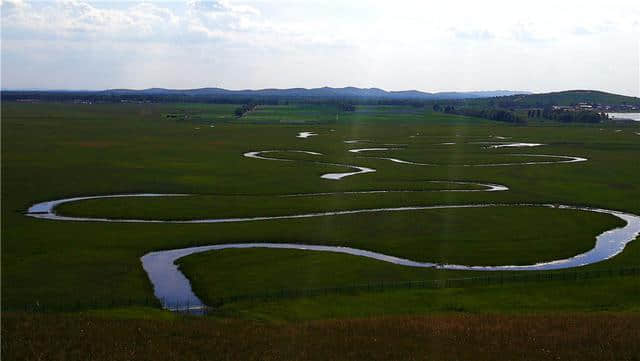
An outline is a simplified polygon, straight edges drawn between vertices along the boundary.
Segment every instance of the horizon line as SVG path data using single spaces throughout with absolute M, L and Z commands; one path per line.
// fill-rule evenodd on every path
M 626 94 L 621 92 L 617 92 L 605 90 L 580 88 L 557 90 L 546 90 L 542 91 L 520 90 L 499 89 L 481 90 L 445 90 L 427 91 L 415 89 L 389 90 L 377 87 L 363 87 L 351 86 L 335 87 L 325 86 L 305 88 L 307 87 L 294 87 L 278 88 L 274 87 L 268 88 L 240 88 L 234 89 L 215 86 L 208 86 L 192 88 L 174 88 L 158 87 L 136 88 L 107 88 L 85 89 L 61 88 L 0 88 L 0 92 L 7 91 L 27 91 L 50 92 L 99 92 L 119 90 L 134 91 L 141 91 L 157 89 L 176 91 L 186 91 L 206 89 L 218 89 L 235 92 L 248 91 L 281 90 L 290 90 L 294 89 L 309 90 L 328 88 L 331 89 L 341 89 L 352 88 L 362 90 L 379 90 L 390 93 L 399 92 L 407 92 L 414 91 L 429 94 L 452 93 L 471 93 L 494 92 L 511 92 L 515 95 L 523 94 L 527 95 L 538 94 L 544 94 L 575 91 L 595 91 L 636 98 L 640 99 L 640 96 Z

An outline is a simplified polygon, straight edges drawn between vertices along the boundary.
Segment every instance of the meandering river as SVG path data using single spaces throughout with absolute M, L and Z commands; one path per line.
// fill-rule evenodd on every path
M 579 206 L 554 204 L 488 204 L 436 205 L 340 210 L 272 216 L 255 216 L 228 218 L 211 218 L 183 220 L 118 219 L 69 216 L 56 213 L 56 207 L 62 204 L 93 199 L 131 197 L 183 197 L 189 194 L 173 194 L 139 193 L 89 196 L 68 198 L 38 203 L 31 206 L 26 214 L 31 217 L 56 221 L 114 222 L 139 223 L 205 223 L 260 222 L 276 220 L 336 216 L 367 213 L 396 212 L 461 208 L 512 207 L 543 207 L 557 209 L 568 209 L 609 214 L 625 221 L 625 226 L 609 230 L 597 236 L 594 247 L 587 252 L 568 258 L 526 265 L 473 265 L 441 264 L 407 259 L 363 249 L 310 244 L 272 243 L 230 243 L 150 252 L 141 257 L 142 265 L 154 287 L 154 293 L 166 309 L 198 309 L 205 306 L 193 291 L 189 281 L 176 265 L 175 261 L 190 254 L 223 249 L 268 248 L 340 253 L 369 258 L 409 267 L 426 267 L 457 270 L 492 271 L 522 271 L 562 269 L 582 266 L 606 260 L 622 252 L 626 245 L 640 235 L 640 217 L 633 214 L 612 210 Z M 505 185 L 447 180 L 427 180 L 426 183 L 447 183 L 482 187 L 477 189 L 407 190 L 394 190 L 390 189 L 354 191 L 283 194 L 282 197 L 313 197 L 344 194 L 385 193 L 400 192 L 485 192 L 508 191 Z M 516 163 L 466 164 L 460 166 L 470 167 L 489 166 L 511 166 L 543 164 L 585 162 L 587 158 L 565 155 L 509 154 L 515 156 L 546 157 L 552 160 Z M 279 161 L 295 161 L 290 159 L 269 157 L 264 154 L 279 152 L 293 152 L 322 157 L 320 152 L 301 150 L 264 150 L 243 153 L 244 157 L 260 160 Z M 353 165 L 318 161 L 313 163 L 347 167 L 357 170 L 352 172 L 322 174 L 322 179 L 337 180 L 354 175 L 375 172 L 375 169 Z M 388 157 L 370 157 L 404 164 L 426 166 L 438 165 L 414 162 Z M 543 145 L 538 143 L 501 143 L 501 147 L 535 147 Z M 370 147 L 372 148 L 350 149 L 351 153 L 394 150 L 387 147 Z M 301 132 L 300 135 L 316 135 L 310 132 Z M 344 141 L 349 144 L 363 141 Z

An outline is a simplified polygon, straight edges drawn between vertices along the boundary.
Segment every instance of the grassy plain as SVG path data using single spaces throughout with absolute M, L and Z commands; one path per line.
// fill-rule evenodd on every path
M 32 219 L 22 214 L 33 202 L 85 195 L 146 192 L 196 194 L 182 199 L 120 199 L 79 202 L 61 207 L 60 212 L 81 215 L 170 219 L 287 214 L 324 210 L 440 204 L 495 203 L 558 203 L 609 208 L 640 214 L 640 126 L 533 124 L 522 127 L 439 113 L 412 107 L 359 107 L 353 114 L 337 113 L 331 108 L 319 106 L 262 107 L 237 121 L 231 115 L 234 106 L 191 104 L 103 104 L 90 105 L 5 103 L 2 107 L 2 308 L 17 311 L 28 305 L 55 305 L 60 310 L 91 312 L 97 300 L 113 300 L 111 310 L 126 310 L 135 316 L 166 317 L 139 306 L 153 302 L 153 291 L 138 258 L 149 251 L 218 243 L 257 241 L 347 245 L 419 260 L 483 264 L 527 263 L 570 256 L 590 248 L 597 233 L 620 224 L 614 217 L 583 212 L 533 208 L 502 207 L 483 209 L 429 211 L 228 224 L 143 224 L 60 222 Z M 627 312 L 611 317 L 625 321 L 629 312 L 635 315 L 640 303 L 637 276 L 594 281 L 535 283 L 499 287 L 401 291 L 226 305 L 212 317 L 291 321 L 307 319 L 395 316 L 385 321 L 400 330 L 404 320 L 395 317 L 438 312 L 493 313 L 599 311 Z M 478 273 L 411 269 L 343 255 L 310 254 L 292 251 L 255 250 L 208 253 L 185 258 L 180 263 L 199 294 L 206 298 L 280 288 L 331 286 L 355 283 L 472 276 Z M 467 186 L 426 183 L 430 180 L 473 181 L 504 184 L 511 189 L 505 192 L 427 192 L 285 198 L 283 194 L 386 189 L 432 190 Z M 282 153 L 274 156 L 301 159 L 297 162 L 280 162 L 243 158 L 243 152 L 268 149 L 317 151 L 324 161 L 372 167 L 378 172 L 332 181 L 319 178 L 322 173 L 348 171 L 343 167 L 315 164 L 312 157 Z M 16 352 L 19 332 L 62 320 L 69 328 L 60 332 L 76 332 L 71 325 L 84 319 L 58 315 L 34 321 L 31 316 L 15 316 L 2 324 L 13 336 L 1 344 Z M 465 167 L 461 164 L 532 160 L 513 153 L 581 156 L 590 159 L 583 163 L 497 167 Z M 640 265 L 640 246 L 636 240 L 619 256 L 584 269 L 605 269 Z M 544 147 L 521 149 L 487 149 L 471 142 L 499 141 L 495 135 L 515 141 L 545 143 Z M 379 146 L 383 144 L 407 144 L 400 149 L 378 153 L 348 153 L 347 149 Z M 386 156 L 440 165 L 424 167 L 398 164 L 368 156 Z M 144 326 L 149 332 L 174 326 L 159 320 Z M 320 135 L 306 139 L 295 138 L 299 131 L 312 131 Z M 370 140 L 361 144 L 344 144 L 344 140 Z M 169 119 L 166 114 L 183 114 Z

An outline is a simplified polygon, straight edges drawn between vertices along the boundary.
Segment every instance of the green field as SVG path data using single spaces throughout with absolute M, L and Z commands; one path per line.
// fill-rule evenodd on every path
M 22 214 L 35 202 L 78 196 L 135 193 L 186 193 L 187 197 L 99 199 L 66 204 L 57 209 L 61 214 L 97 217 L 176 220 L 205 218 L 286 215 L 339 210 L 451 204 L 534 204 L 549 203 L 606 208 L 640 215 L 640 125 L 562 125 L 550 122 L 518 126 L 400 106 L 359 106 L 355 112 L 345 113 L 323 105 L 261 106 L 238 120 L 232 116 L 234 105 L 176 104 L 22 104 L 2 103 L 2 309 L 8 313 L 38 308 L 62 313 L 50 317 L 118 317 L 175 318 L 167 311 L 161 312 L 139 258 L 150 251 L 223 243 L 280 242 L 348 246 L 421 261 L 481 265 L 527 264 L 570 257 L 593 247 L 595 236 L 622 223 L 613 216 L 582 211 L 527 207 L 430 210 L 217 224 L 161 224 L 66 222 L 34 219 Z M 603 311 L 636 315 L 640 308 L 640 281 L 636 275 L 588 280 L 562 280 L 428 290 L 397 290 L 225 303 L 206 318 L 214 325 L 234 319 L 295 323 L 303 320 L 391 317 L 457 313 L 525 315 L 532 313 L 584 312 L 606 315 Z M 341 287 L 359 284 L 485 276 L 483 272 L 410 268 L 353 256 L 300 251 L 256 249 L 215 251 L 185 257 L 178 262 L 202 300 L 290 289 Z M 605 270 L 640 266 L 640 243 L 636 239 L 618 256 L 580 270 Z M 525 155 L 563 155 L 589 158 L 579 163 L 501 166 L 463 166 L 549 160 Z M 446 180 L 503 184 L 510 190 L 498 192 L 438 192 L 455 189 L 481 189 L 477 186 L 429 182 Z M 322 174 L 351 171 L 345 167 L 315 162 L 357 165 L 376 169 L 375 173 L 351 176 L 338 181 L 319 178 Z M 544 143 L 541 147 L 487 149 L 481 142 L 499 141 L 502 136 L 510 141 Z M 291 194 L 360 191 L 369 190 L 416 191 L 410 192 L 284 197 Z M 296 161 L 271 161 L 242 157 L 243 152 L 280 149 L 268 156 Z M 388 151 L 349 153 L 348 149 L 381 147 L 397 143 Z M 434 166 L 400 164 L 373 157 L 393 157 Z M 295 136 L 305 130 L 319 134 L 304 140 Z M 286 150 L 320 151 L 320 156 L 292 153 Z M 364 140 L 368 142 L 347 145 L 346 140 Z

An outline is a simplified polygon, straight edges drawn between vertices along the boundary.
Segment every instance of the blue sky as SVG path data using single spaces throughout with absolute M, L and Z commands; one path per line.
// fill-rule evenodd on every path
M 361 0 L 339 1 L 248 0 L 127 1 L 62 0 L 58 1 L 0 0 L 2 11 L 2 88 L 89 89 L 166 87 L 171 88 L 222 87 L 231 89 L 342 86 L 375 87 L 391 90 L 417 89 L 425 91 L 510 89 L 540 92 L 569 89 L 597 89 L 636 96 L 640 96 L 640 2 L 611 0 L 607 2 L 555 1 L 518 2 L 514 1 L 395 1 Z

